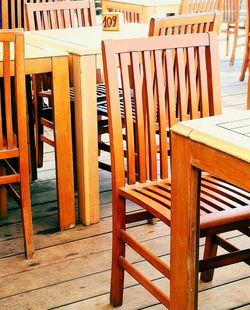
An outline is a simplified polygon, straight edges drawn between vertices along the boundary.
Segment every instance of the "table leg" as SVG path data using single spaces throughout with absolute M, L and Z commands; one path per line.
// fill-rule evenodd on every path
M 80 221 L 85 225 L 89 225 L 98 222 L 100 218 L 99 211 L 99 189 L 98 166 L 98 142 L 97 119 L 96 94 L 96 55 L 87 55 L 83 56 L 73 55 L 73 83 L 75 90 L 75 128 L 76 150 L 77 169 L 78 189 L 78 200 Z
M 191 140 L 177 134 L 172 133 L 171 137 L 172 163 L 171 216 L 171 252 L 170 263 L 171 269 L 170 292 L 170 299 L 171 309 L 197 309 L 197 304 L 198 282 L 197 280 L 198 270 L 199 215 L 198 201 L 199 175 L 199 170 L 191 165 Z
M 142 13 L 142 19 L 143 23 L 147 24 L 149 23 L 151 18 L 154 17 L 154 16 L 156 12 L 155 6 L 150 7 L 149 5 L 149 7 L 145 6 L 144 8 L 143 6 Z
M 69 82 L 68 59 L 67 57 L 57 57 L 52 59 L 53 97 L 54 106 L 53 113 L 54 122 L 56 162 L 57 186 L 57 194 L 59 210 L 59 214 L 60 228 L 61 230 L 73 227 L 75 226 L 74 190 L 73 167 L 72 144 L 71 118 L 69 94 Z

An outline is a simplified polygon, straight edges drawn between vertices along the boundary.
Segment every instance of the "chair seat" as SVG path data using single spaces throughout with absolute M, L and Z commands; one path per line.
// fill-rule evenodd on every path
M 250 193 L 244 191 L 225 182 L 219 180 L 210 175 L 205 175 L 201 180 L 200 223 L 201 235 L 207 235 L 210 230 L 213 232 L 220 233 L 230 230 L 232 230 L 232 226 L 237 222 L 236 230 L 241 222 L 242 228 L 250 226 Z M 143 183 L 138 183 L 135 185 L 128 185 L 119 189 L 119 195 L 126 199 L 128 199 L 142 207 L 165 223 L 169 225 L 171 217 L 170 215 L 171 195 L 171 181 L 167 178 L 166 180 L 154 181 Z

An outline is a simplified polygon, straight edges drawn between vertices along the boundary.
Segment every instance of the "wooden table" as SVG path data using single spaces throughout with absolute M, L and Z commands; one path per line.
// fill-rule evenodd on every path
M 182 0 L 102 0 L 102 12 L 115 11 L 119 11 L 124 12 L 126 20 L 126 11 L 128 15 L 131 11 L 138 17 L 136 18 L 138 22 L 149 23 L 150 19 L 156 15 L 163 17 L 168 13 L 179 13 L 179 8 Z
M 68 53 L 61 50 L 50 47 L 42 47 L 41 45 L 38 47 L 28 43 L 25 35 L 25 74 L 34 74 L 52 72 L 54 112 L 55 136 L 54 138 L 57 150 L 56 172 L 57 174 L 57 193 L 59 212 L 59 216 L 60 228 L 61 230 L 75 226 L 74 193 L 73 166 L 72 152 L 65 152 L 65 143 L 67 143 L 67 148 L 72 150 L 71 127 L 70 111 L 69 92 L 68 63 Z
M 52 46 L 66 50 L 69 54 L 69 63 L 71 79 L 75 90 L 75 129 L 77 170 L 78 192 L 78 200 L 80 221 L 85 225 L 89 225 L 98 222 L 100 218 L 99 209 L 98 145 L 97 122 L 96 89 L 96 68 L 102 67 L 101 50 L 101 40 L 108 39 L 119 39 L 133 37 L 145 37 L 148 33 L 148 25 L 140 24 L 127 24 L 122 26 L 120 32 L 103 32 L 100 26 L 80 28 L 36 31 L 27 33 L 26 37 L 29 42 L 35 45 Z
M 220 116 L 182 122 L 172 127 L 172 175 L 171 230 L 171 279 L 170 283 L 171 305 L 171 309 L 197 309 L 197 296 L 198 254 L 199 232 L 199 207 L 197 203 L 198 189 L 200 170 L 206 171 L 220 178 L 246 190 L 250 192 L 250 111 L 231 110 Z

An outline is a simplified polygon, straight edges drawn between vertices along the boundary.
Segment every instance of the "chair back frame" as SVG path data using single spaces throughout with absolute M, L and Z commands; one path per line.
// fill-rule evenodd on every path
M 210 11 L 217 10 L 221 12 L 223 8 L 223 6 L 224 0 L 182 0 L 182 2 L 180 8 L 180 14 L 194 13 Z
M 22 28 L 27 29 L 26 21 L 25 8 L 25 3 L 50 2 L 54 2 L 55 0 L 4 0 L 0 0 L 1 8 L 2 8 L 1 15 L 2 20 L 1 18 L 2 23 L 1 27 L 4 29 L 9 29 Z M 65 0 L 57 0 L 55 1 L 67 1 Z
M 158 19 L 152 18 L 150 22 L 149 32 L 149 36 L 164 35 L 182 34 L 193 33 L 200 33 L 212 31 L 216 31 L 218 34 L 220 27 L 220 15 L 219 11 L 214 11 L 212 12 L 203 12 L 199 13 L 187 14 L 180 15 L 163 18 Z
M 169 176 L 168 165 L 168 150 L 169 146 L 167 134 L 170 127 L 179 121 L 212 115 L 221 113 L 218 51 L 217 36 L 215 32 L 211 33 L 178 35 L 131 40 L 115 41 L 104 41 L 102 45 L 105 79 L 107 90 L 108 115 L 110 132 L 112 179 L 112 187 L 115 194 L 119 187 L 149 180 L 165 179 Z M 122 120 L 120 108 L 119 87 L 122 88 L 125 120 Z M 160 177 L 157 173 L 158 158 L 160 169 Z M 123 137 L 124 131 L 126 136 L 125 151 Z M 157 127 L 159 135 L 155 135 Z M 119 64 L 120 71 L 116 71 Z M 132 106 L 134 100 L 134 111 Z M 122 81 L 120 86 L 118 81 Z
M 82 1 L 66 1 L 43 3 L 26 3 L 27 19 L 27 26 L 29 30 L 42 30 L 64 28 L 81 27 L 88 26 L 92 26 L 96 25 L 96 18 L 94 0 L 84 0 Z

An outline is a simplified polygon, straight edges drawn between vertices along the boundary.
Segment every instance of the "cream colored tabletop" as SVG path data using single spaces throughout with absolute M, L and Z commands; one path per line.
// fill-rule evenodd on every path
M 26 32 L 25 36 L 28 43 L 36 45 L 40 44 L 44 49 L 48 48 L 52 46 L 65 50 L 70 53 L 75 54 L 81 55 L 94 54 L 101 54 L 101 41 L 108 39 L 125 39 L 130 38 L 145 37 L 148 35 L 149 25 L 134 23 L 122 25 L 119 31 L 102 31 L 101 26 L 79 28 L 46 30 L 38 31 L 34 31 Z
M 250 110 L 242 111 L 244 110 L 225 109 L 223 115 L 182 122 L 173 126 L 172 131 L 176 132 L 190 138 L 191 140 L 199 142 L 219 150 L 250 163 Z

